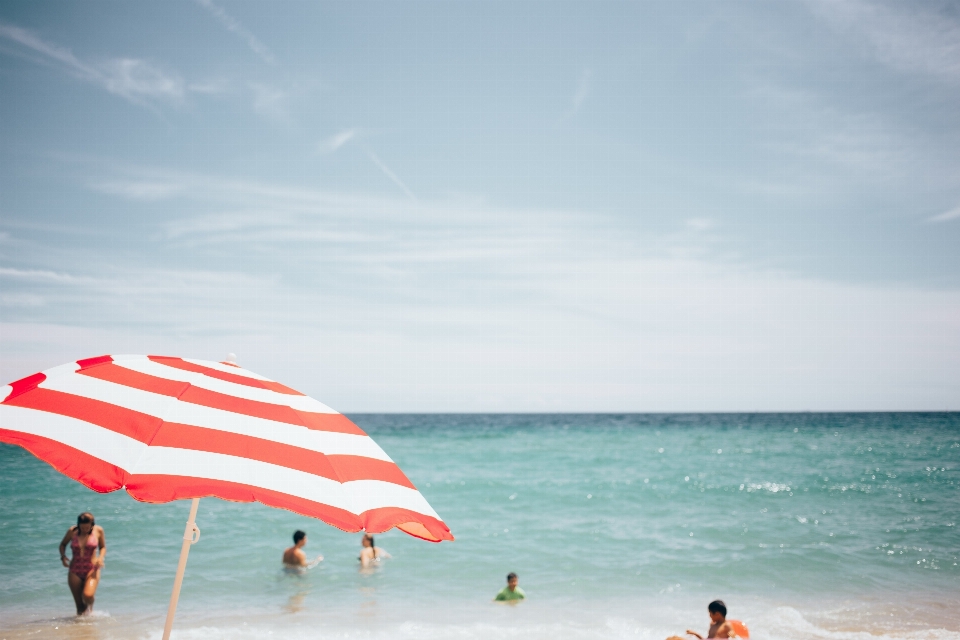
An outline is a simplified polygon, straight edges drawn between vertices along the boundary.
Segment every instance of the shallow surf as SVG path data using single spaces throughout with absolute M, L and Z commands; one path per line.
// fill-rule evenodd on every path
M 358 537 L 293 514 L 256 505 L 202 500 L 198 520 L 204 537 L 191 551 L 175 638 L 297 638 L 664 638 L 691 628 L 706 631 L 706 602 L 723 597 L 733 617 L 747 621 L 754 638 L 861 640 L 878 636 L 916 640 L 960 639 L 960 619 L 955 611 L 960 543 L 955 519 L 960 512 L 960 417 L 956 414 L 840 414 L 728 415 L 353 416 L 401 466 L 454 531 L 457 542 L 432 545 L 395 532 L 376 537 L 393 558 L 369 576 L 357 571 Z M 98 495 L 63 477 L 19 448 L 1 445 L 0 544 L 6 551 L 0 560 L 0 637 L 158 638 L 177 558 L 187 504 L 141 505 L 122 493 Z M 89 508 L 105 528 L 109 553 L 96 607 L 111 614 L 76 620 L 55 547 L 76 514 Z M 323 553 L 325 561 L 305 575 L 286 575 L 279 566 L 280 554 L 296 528 L 308 531 L 307 556 Z M 530 599 L 516 608 L 490 604 L 508 571 L 516 571 Z

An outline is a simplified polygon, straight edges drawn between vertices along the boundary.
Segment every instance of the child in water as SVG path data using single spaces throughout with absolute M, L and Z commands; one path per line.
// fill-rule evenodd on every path
M 502 589 L 495 597 L 494 601 L 511 602 L 517 602 L 525 599 L 525 593 L 518 585 L 518 575 L 512 572 L 507 575 L 507 586 Z
M 718 638 L 734 638 L 738 637 L 731 624 L 726 621 L 727 608 L 722 600 L 715 600 L 708 605 L 708 612 L 712 623 L 708 631 L 707 639 Z M 686 633 L 692 635 L 701 640 L 705 638 L 694 631 L 688 629 Z

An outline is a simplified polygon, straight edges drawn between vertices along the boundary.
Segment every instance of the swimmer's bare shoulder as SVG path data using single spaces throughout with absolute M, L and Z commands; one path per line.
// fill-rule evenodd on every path
M 294 546 L 285 550 L 282 560 L 284 565 L 298 567 L 306 565 L 306 557 L 304 552 Z

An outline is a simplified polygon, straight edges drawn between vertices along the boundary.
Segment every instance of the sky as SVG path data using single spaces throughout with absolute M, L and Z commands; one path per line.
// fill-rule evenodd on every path
M 960 5 L 948 2 L 383 2 L 42 2 L 0 2 L 0 376 L 4 383 L 65 362 L 106 353 L 143 353 L 221 360 L 232 351 L 242 366 L 307 393 L 343 412 L 520 412 L 960 410 L 960 73 Z

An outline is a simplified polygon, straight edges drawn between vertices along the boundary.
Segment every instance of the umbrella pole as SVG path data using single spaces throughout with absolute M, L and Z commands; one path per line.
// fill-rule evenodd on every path
M 169 640 L 174 619 L 189 552 L 191 545 L 197 542 L 200 537 L 200 531 L 195 522 L 200 498 L 193 498 L 189 516 L 184 533 L 180 557 L 169 605 L 165 624 L 162 639 Z

